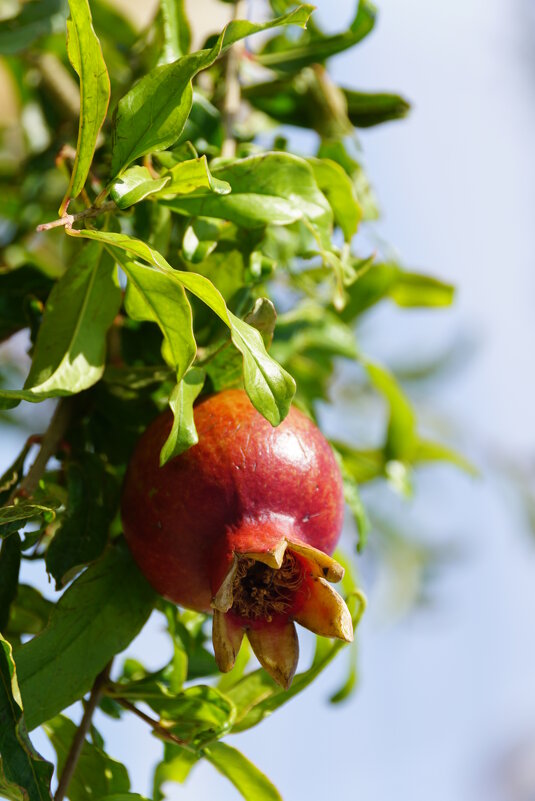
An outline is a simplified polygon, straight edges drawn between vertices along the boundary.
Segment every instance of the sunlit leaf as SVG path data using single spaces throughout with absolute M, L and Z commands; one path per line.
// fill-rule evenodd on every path
M 100 560 L 91 566 L 66 591 L 56 606 L 46 629 L 30 641 L 19 648 L 16 656 L 21 693 L 24 703 L 26 724 L 30 730 L 52 717 L 88 692 L 97 674 L 101 672 L 115 654 L 123 650 L 139 631 L 150 614 L 154 601 L 154 593 L 135 565 L 128 551 L 123 547 L 115 546 Z
M 68 188 L 59 211 L 60 215 L 64 213 L 70 198 L 78 196 L 83 188 L 89 172 L 99 133 L 106 116 L 110 95 L 110 81 L 99 40 L 93 28 L 89 0 L 69 0 L 70 18 L 67 22 L 67 52 L 72 65 L 80 79 L 80 117 L 78 139 L 74 164 Z

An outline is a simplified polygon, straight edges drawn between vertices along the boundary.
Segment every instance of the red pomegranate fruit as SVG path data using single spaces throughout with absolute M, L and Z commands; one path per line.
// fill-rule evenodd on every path
M 128 467 L 122 498 L 122 515 L 126 539 L 140 568 L 157 591 L 170 600 L 193 610 L 213 613 L 213 643 L 217 663 L 222 671 L 231 670 L 245 633 L 260 663 L 281 686 L 289 687 L 298 661 L 298 643 L 294 621 L 321 635 L 352 641 L 353 635 L 351 616 L 343 600 L 329 585 L 342 579 L 344 569 L 330 556 L 340 536 L 343 514 L 343 483 L 330 446 L 313 422 L 294 407 L 276 429 L 256 411 L 242 390 L 227 390 L 205 398 L 195 406 L 194 415 L 199 443 L 160 468 L 159 453 L 173 422 L 169 411 L 156 418 L 141 438 Z

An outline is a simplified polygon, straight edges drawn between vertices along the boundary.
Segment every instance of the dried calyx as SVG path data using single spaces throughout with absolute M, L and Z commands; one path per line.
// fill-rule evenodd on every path
M 352 620 L 345 602 L 329 583 L 339 581 L 343 575 L 343 569 L 336 561 L 324 553 L 308 545 L 283 540 L 273 549 L 267 552 L 235 554 L 232 565 L 212 603 L 214 609 L 213 642 L 216 659 L 221 670 L 226 671 L 232 669 L 244 635 L 246 635 L 258 660 L 276 682 L 286 688 L 290 685 L 297 666 L 299 651 L 295 622 L 322 636 L 335 637 L 351 643 L 353 636 Z

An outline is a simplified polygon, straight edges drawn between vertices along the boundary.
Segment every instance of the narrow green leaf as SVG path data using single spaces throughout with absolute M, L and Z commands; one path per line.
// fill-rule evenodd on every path
M 0 538 L 8 536 L 24 527 L 27 522 L 43 516 L 48 516 L 48 522 L 52 522 L 59 502 L 51 499 L 48 503 L 37 503 L 30 499 L 22 499 L 16 503 L 6 506 L 0 507 Z
M 22 706 L 11 646 L 0 634 L 0 753 L 2 757 L 0 764 L 0 789 L 4 783 L 8 792 L 14 791 L 16 798 L 19 790 L 24 801 L 50 801 L 50 783 L 54 767 L 42 759 L 34 749 L 27 735 L 22 710 Z
M 352 182 L 340 165 L 333 161 L 326 159 L 309 158 L 307 162 L 311 164 L 318 187 L 325 195 L 333 211 L 335 223 L 342 229 L 346 242 L 349 242 L 357 230 L 358 225 L 362 217 L 362 211 L 357 201 Z
M 415 449 L 414 460 L 414 464 L 438 461 L 448 462 L 460 468 L 470 475 L 475 476 L 479 475 L 478 469 L 467 459 L 460 453 L 454 449 L 444 444 L 427 440 L 419 439 Z
M 431 276 L 399 270 L 398 275 L 389 292 L 390 297 L 401 307 L 443 307 L 450 306 L 454 299 L 455 290 L 453 286 Z
M 10 607 L 16 596 L 17 592 L 21 559 L 21 540 L 18 535 L 14 535 L 0 543 L 0 631 L 4 631 L 7 626 L 10 615 Z
M 217 742 L 204 749 L 203 756 L 223 775 L 229 779 L 246 801 L 282 801 L 282 797 L 274 786 L 266 776 L 238 750 L 224 743 Z
M 148 703 L 160 716 L 166 727 L 181 739 L 188 742 L 197 750 L 217 738 L 222 737 L 231 730 L 236 716 L 236 710 L 232 701 L 215 688 L 204 685 L 195 685 L 174 696 L 158 699 L 149 699 Z
M 70 801 L 99 801 L 109 795 L 119 793 L 128 795 L 130 783 L 126 767 L 106 754 L 101 748 L 85 740 L 73 776 L 69 783 L 68 794 Z M 62 715 L 58 715 L 45 723 L 43 727 L 52 744 L 57 755 L 57 771 L 60 776 L 71 745 L 77 730 L 76 725 L 68 718 Z
M 145 243 L 125 235 L 86 229 L 78 231 L 71 230 L 69 235 L 93 239 L 105 243 L 109 246 L 122 249 L 145 260 L 166 276 L 170 277 L 198 297 L 215 312 L 231 330 L 232 341 L 242 354 L 244 362 L 244 376 L 245 388 L 254 406 L 274 425 L 280 423 L 288 413 L 295 390 L 295 383 L 290 375 L 267 354 L 261 335 L 257 330 L 238 318 L 229 311 L 222 296 L 212 283 L 205 277 L 196 273 L 174 270 L 160 254 Z M 149 270 L 138 264 L 138 269 Z M 127 261 L 122 261 L 126 269 Z
M 88 388 L 99 380 L 104 370 L 107 331 L 120 307 L 121 295 L 117 280 L 115 264 L 97 243 L 85 248 L 50 293 L 35 347 L 32 364 L 23 390 L 0 390 L 0 398 L 37 402 L 49 397 L 70 395 Z
M 325 36 L 319 32 L 317 28 L 302 37 L 302 41 L 297 42 L 285 36 L 280 36 L 270 42 L 256 57 L 260 64 L 271 69 L 287 72 L 297 72 L 307 66 L 323 62 L 330 57 L 346 50 L 352 47 L 367 36 L 374 27 L 376 15 L 375 6 L 368 0 L 359 0 L 356 15 L 349 28 L 342 33 L 329 36 Z
M 160 453 L 160 466 L 197 443 L 198 439 L 193 416 L 193 404 L 202 389 L 205 379 L 205 374 L 201 369 L 193 368 L 186 373 L 173 390 L 169 399 L 169 404 L 174 416 L 172 429 Z
M 67 49 L 69 58 L 73 67 L 80 79 L 80 120 L 76 156 L 69 185 L 59 211 L 60 216 L 64 213 L 71 198 L 78 196 L 83 188 L 88 175 L 100 130 L 105 119 L 110 97 L 110 81 L 99 40 L 93 28 L 89 0 L 68 0 L 71 16 L 67 23 Z
M 114 254 L 129 278 L 125 302 L 126 312 L 133 320 L 147 320 L 156 322 L 164 335 L 164 356 L 175 370 L 179 382 L 195 357 L 196 347 L 193 332 L 192 311 L 183 288 L 170 272 L 158 271 L 128 259 L 118 248 L 114 248 Z
M 229 183 L 232 191 L 224 196 L 212 194 L 181 196 L 163 202 L 174 211 L 185 215 L 221 218 L 231 221 L 245 228 L 252 228 L 267 225 L 288 225 L 302 219 L 307 220 L 328 243 L 332 224 L 332 212 L 329 203 L 318 187 L 311 167 L 305 160 L 291 154 L 276 152 L 267 152 L 231 162 L 212 169 L 214 176 Z
M 126 547 L 115 546 L 100 560 L 88 568 L 64 593 L 56 606 L 46 629 L 17 650 L 17 666 L 27 725 L 30 730 L 52 717 L 88 692 L 95 678 L 104 668 L 115 654 L 123 650 L 142 628 L 152 609 L 155 594 L 139 571 Z
M 208 67 L 233 43 L 252 34 L 286 24 L 305 25 L 314 7 L 304 4 L 288 14 L 262 24 L 258 24 L 237 20 L 228 24 L 211 49 L 199 51 L 183 57 L 171 63 L 159 66 L 146 75 L 119 101 L 113 134 L 111 172 L 113 180 L 135 159 L 148 153 L 165 149 L 178 139 L 189 114 L 192 103 L 192 90 L 191 81 L 198 72 Z
M 388 93 L 367 93 L 346 89 L 342 89 L 347 105 L 347 113 L 350 120 L 356 127 L 365 128 L 393 120 L 404 118 L 410 110 L 410 104 L 402 97 L 396 94 Z
M 149 171 L 146 167 L 134 166 L 125 171 L 118 180 L 113 183 L 110 188 L 110 195 L 116 204 L 121 209 L 125 209 L 143 200 L 147 197 L 160 191 L 169 183 L 170 177 L 166 176 L 158 179 L 154 179 Z
M 170 63 L 182 56 L 186 55 L 189 51 L 191 43 L 191 32 L 189 23 L 186 12 L 184 0 L 160 0 L 160 12 L 162 23 L 164 41 L 162 55 L 160 59 L 160 63 Z
M 411 462 L 417 441 L 416 432 L 416 419 L 414 411 L 408 399 L 392 374 L 383 367 L 377 364 L 366 362 L 365 367 L 372 384 L 379 393 L 383 395 L 389 407 L 389 419 L 385 451 L 387 460 Z

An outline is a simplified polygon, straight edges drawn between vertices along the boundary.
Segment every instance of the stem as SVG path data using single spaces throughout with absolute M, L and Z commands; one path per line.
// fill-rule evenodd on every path
M 111 697 L 124 708 L 130 711 L 150 726 L 159 737 L 167 741 L 177 745 L 189 751 L 195 752 L 188 742 L 181 739 L 165 728 L 161 723 L 140 710 L 133 704 L 123 697 L 112 695 Z
M 63 226 L 71 228 L 76 221 L 93 217 L 95 217 L 103 213 L 109 213 L 117 210 L 117 205 L 112 201 L 107 202 L 98 207 L 92 207 L 76 214 L 67 214 L 54 221 L 38 225 L 36 229 L 39 232 L 44 231 Z
M 7 503 L 11 504 L 16 496 L 20 495 L 28 497 L 32 496 L 37 488 L 46 468 L 49 459 L 56 453 L 69 425 L 72 414 L 72 403 L 66 399 L 61 399 L 57 405 L 47 430 L 41 441 L 40 449 L 34 462 L 26 475 L 12 493 Z
M 245 47 L 244 41 L 242 40 L 233 45 L 228 53 L 225 80 L 225 94 L 223 102 L 223 124 L 225 135 L 222 145 L 221 155 L 225 158 L 234 158 L 236 154 L 236 140 L 234 136 L 234 127 L 240 110 L 241 92 L 239 77 L 239 66 Z M 246 0 L 237 0 L 234 9 L 233 20 L 245 17 Z
M 111 666 L 111 662 L 96 678 L 80 724 L 77 730 L 69 750 L 54 798 L 54 801 L 62 801 L 65 795 L 76 768 L 80 756 L 82 751 L 86 736 L 89 730 L 94 712 L 100 700 L 105 686 L 109 679 L 109 674 Z

